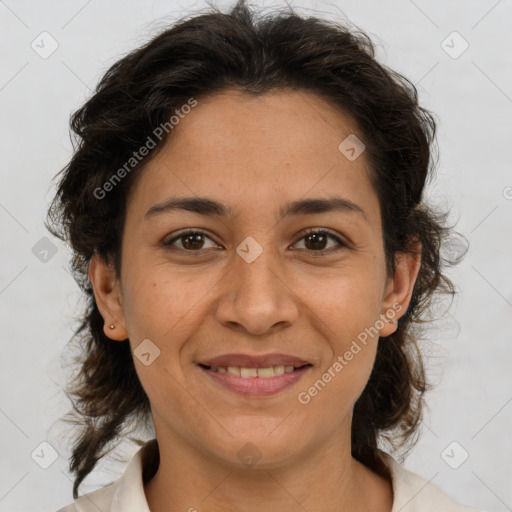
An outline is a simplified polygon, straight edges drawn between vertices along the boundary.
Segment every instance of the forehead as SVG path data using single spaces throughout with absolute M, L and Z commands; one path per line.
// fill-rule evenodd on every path
M 143 171 L 132 197 L 141 208 L 148 208 L 172 196 L 188 196 L 213 197 L 229 206 L 234 213 L 244 210 L 261 214 L 261 209 L 282 211 L 282 203 L 306 197 L 329 197 L 334 195 L 344 197 L 360 205 L 372 220 L 380 221 L 377 195 L 370 184 L 368 163 L 364 151 L 355 159 L 349 159 L 339 146 L 349 137 L 364 138 L 354 121 L 340 110 L 314 94 L 303 91 L 278 90 L 258 96 L 250 96 L 234 90 L 197 100 L 197 105 L 176 124 L 162 149 Z
M 319 97 L 305 91 L 278 90 L 257 96 L 248 95 L 236 90 L 230 90 L 200 100 L 195 108 L 180 121 L 167 141 L 162 157 L 179 149 L 181 158 L 207 158 L 213 164 L 220 161 L 223 165 L 234 166 L 238 169 L 250 168 L 253 172 L 268 167 L 270 161 L 275 160 L 273 167 L 297 165 L 301 160 L 310 162 L 316 159 L 320 168 L 326 161 L 334 162 L 340 157 L 339 144 L 346 136 L 357 133 L 362 138 L 354 121 L 340 110 Z M 241 167 L 239 159 L 243 159 L 246 167 Z

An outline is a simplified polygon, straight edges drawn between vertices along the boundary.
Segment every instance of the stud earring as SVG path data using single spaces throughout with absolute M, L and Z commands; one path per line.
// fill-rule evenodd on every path
M 115 325 L 114 324 L 110 324 L 109 328 L 110 326 L 110 329 L 114 329 L 115 327 Z

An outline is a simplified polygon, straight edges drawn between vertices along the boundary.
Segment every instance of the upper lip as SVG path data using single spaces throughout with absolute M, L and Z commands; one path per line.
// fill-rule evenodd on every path
M 280 353 L 274 353 L 259 355 L 250 355 L 238 353 L 231 353 L 217 356 L 199 363 L 206 366 L 225 367 L 260 368 L 266 368 L 274 366 L 288 366 L 301 367 L 310 364 L 309 362 L 297 357 Z

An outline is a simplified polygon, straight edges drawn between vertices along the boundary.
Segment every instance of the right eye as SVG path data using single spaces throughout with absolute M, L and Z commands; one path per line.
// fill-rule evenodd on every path
M 215 245 L 207 248 L 218 247 L 208 235 L 202 231 L 191 229 L 184 231 L 170 239 L 163 242 L 163 246 L 170 246 L 186 252 L 200 252 L 200 250 L 204 248 L 205 239 L 209 240 Z M 180 241 L 181 247 L 174 245 L 176 241 Z

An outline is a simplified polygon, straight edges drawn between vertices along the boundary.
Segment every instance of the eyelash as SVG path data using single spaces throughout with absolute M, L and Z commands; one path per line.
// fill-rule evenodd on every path
M 309 253 L 313 256 L 319 256 L 321 257 L 350 247 L 336 235 L 330 231 L 323 228 L 309 228 L 294 245 L 309 235 L 313 234 L 324 235 L 336 241 L 341 247 L 335 248 L 318 250 L 318 251 L 303 249 L 299 249 Z M 200 230 L 193 229 L 189 229 L 182 232 L 178 235 L 167 241 L 162 242 L 164 246 L 168 247 L 189 253 L 197 253 L 199 256 L 203 249 L 195 250 L 190 250 L 172 247 L 173 243 L 178 240 L 194 234 L 200 234 L 213 241 L 206 233 Z

